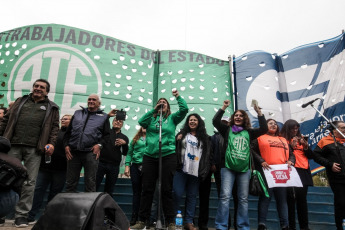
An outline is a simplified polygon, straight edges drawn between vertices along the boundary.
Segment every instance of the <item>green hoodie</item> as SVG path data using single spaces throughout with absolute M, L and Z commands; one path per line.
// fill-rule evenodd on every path
M 166 118 L 163 118 L 162 127 L 162 157 L 175 153 L 175 134 L 176 126 L 184 119 L 188 112 L 188 107 L 184 99 L 180 95 L 176 99 L 178 103 L 179 109 L 177 112 L 173 113 Z M 152 109 L 140 118 L 138 122 L 144 128 L 146 128 L 146 144 L 145 155 L 155 158 L 159 158 L 159 123 L 158 125 L 159 117 L 158 115 L 155 119 L 153 115 L 156 110 Z
M 129 149 L 127 154 L 126 157 L 125 165 L 127 166 L 131 166 L 131 163 L 138 164 L 142 164 L 143 156 L 146 146 L 146 138 L 140 137 L 138 141 L 133 145 L 133 139 L 131 142 L 129 146 Z

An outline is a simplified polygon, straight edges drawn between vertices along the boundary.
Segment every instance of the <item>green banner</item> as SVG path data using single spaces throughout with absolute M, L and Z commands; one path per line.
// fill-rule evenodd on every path
M 131 139 L 139 128 L 138 119 L 155 104 L 157 99 L 161 97 L 167 98 L 171 105 L 173 113 L 177 108 L 176 101 L 172 95 L 171 91 L 176 88 L 187 102 L 191 113 L 198 113 L 204 118 L 209 135 L 213 134 L 212 118 L 225 99 L 232 98 L 232 85 L 228 62 L 193 52 L 176 50 L 164 51 L 156 51 L 100 34 L 62 25 L 50 24 L 26 26 L 0 33 L 0 74 L 1 78 L 0 97 L 0 105 L 7 107 L 9 102 L 13 101 L 18 97 L 30 92 L 34 80 L 40 78 L 47 79 L 52 86 L 48 97 L 61 107 L 60 115 L 71 114 L 82 106 L 86 106 L 88 94 L 97 93 L 101 98 L 103 111 L 108 112 L 113 108 L 124 109 L 127 113 L 127 119 L 124 124 L 123 132 Z M 231 106 L 227 115 L 233 110 Z

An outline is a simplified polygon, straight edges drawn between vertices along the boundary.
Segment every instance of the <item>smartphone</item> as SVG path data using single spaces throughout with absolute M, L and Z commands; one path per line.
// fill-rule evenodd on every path
M 258 101 L 256 99 L 252 99 L 251 106 L 252 107 L 254 107 L 256 105 L 258 108 Z
M 123 111 L 121 108 L 121 110 L 116 112 L 116 120 L 121 120 L 125 121 L 126 119 L 126 111 Z

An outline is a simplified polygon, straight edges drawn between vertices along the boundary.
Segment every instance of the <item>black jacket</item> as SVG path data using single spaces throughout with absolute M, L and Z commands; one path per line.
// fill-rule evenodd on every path
M 116 133 L 114 129 L 110 129 L 110 136 L 108 140 L 104 145 L 100 155 L 100 162 L 109 163 L 111 163 L 117 166 L 121 164 L 120 163 L 122 159 L 122 155 L 126 156 L 128 151 L 128 144 L 129 140 L 127 136 L 122 133 L 123 132 Z M 115 146 L 115 142 L 117 138 L 119 138 L 125 140 L 126 144 L 124 145 L 119 146 Z
M 212 146 L 211 139 L 208 135 L 207 139 L 207 143 L 202 144 L 207 147 L 202 149 L 202 155 L 199 163 L 198 176 L 200 180 L 204 180 L 209 172 L 212 162 L 211 155 L 212 157 Z M 181 170 L 183 166 L 183 162 L 181 161 L 181 157 L 182 141 L 188 133 L 183 133 L 181 132 L 176 135 L 176 137 L 180 134 L 182 134 L 182 138 L 180 140 L 176 140 L 176 144 L 177 164 L 177 170 Z
M 51 163 L 47 164 L 46 162 L 45 164 L 45 155 L 43 155 L 41 159 L 40 170 L 48 172 L 57 171 L 66 171 L 67 169 L 67 162 L 64 145 L 63 146 L 63 141 L 64 135 L 67 129 L 67 127 L 61 127 L 61 128 L 58 133 L 58 136 L 56 144 L 54 150 L 54 152 L 51 157 Z
M 325 137 L 320 140 L 320 141 L 316 147 L 313 152 L 313 155 L 314 161 L 321 165 L 325 167 L 326 169 L 327 176 L 330 183 L 345 183 L 345 146 L 337 141 L 338 151 L 334 142 L 328 142 L 324 144 L 321 144 L 325 139 L 330 137 Z M 333 163 L 339 163 L 342 170 L 338 174 L 337 172 L 333 172 L 332 169 Z
M 214 135 L 211 136 L 211 140 L 213 148 L 212 160 L 211 164 L 216 166 L 218 168 L 221 162 L 221 159 L 222 153 L 224 150 L 224 139 L 220 134 L 219 132 L 215 132 Z

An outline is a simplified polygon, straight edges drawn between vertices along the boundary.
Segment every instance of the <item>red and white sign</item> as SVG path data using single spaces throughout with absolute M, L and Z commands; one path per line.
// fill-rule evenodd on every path
M 264 172 L 268 186 L 269 188 L 276 187 L 303 187 L 302 183 L 298 174 L 295 168 L 291 167 L 289 168 L 287 164 L 281 164 L 277 165 L 270 165 L 271 169 L 267 170 L 264 169 Z

